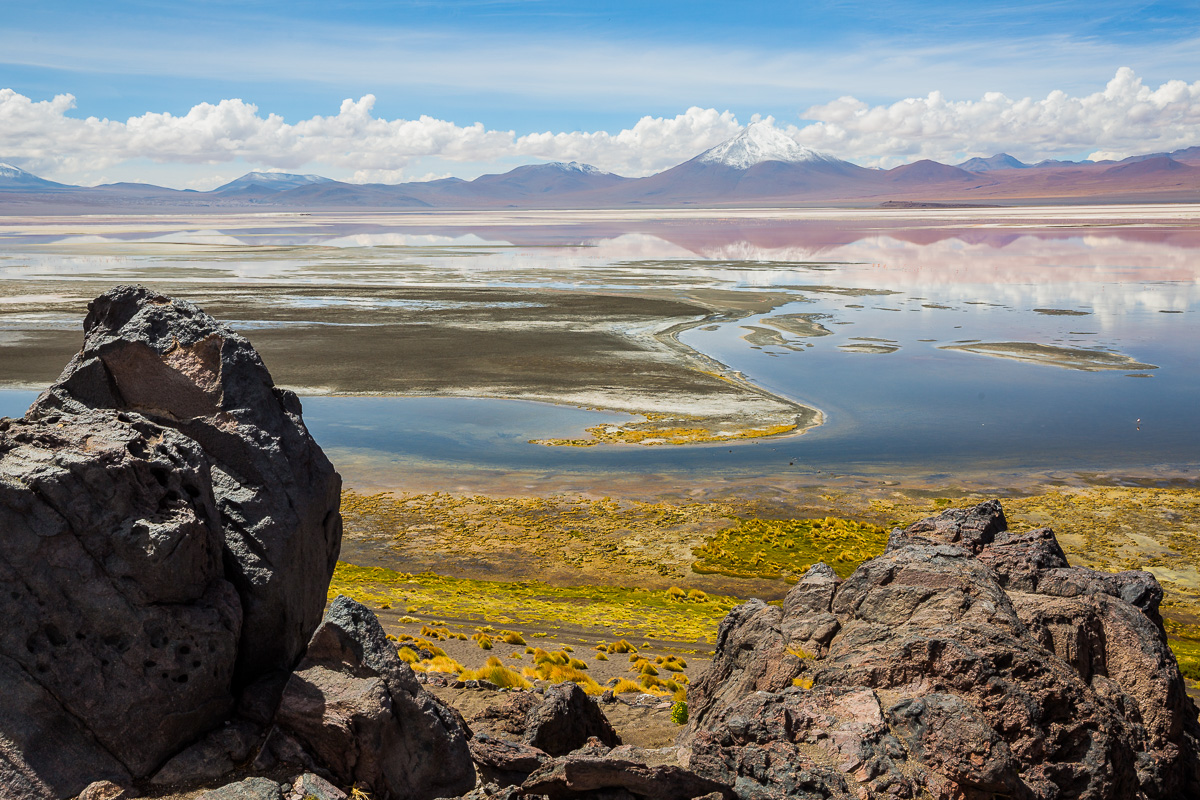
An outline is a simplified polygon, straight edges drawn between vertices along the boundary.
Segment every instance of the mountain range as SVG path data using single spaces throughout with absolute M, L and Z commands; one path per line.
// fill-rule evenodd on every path
M 754 123 L 734 137 L 681 164 L 648 177 L 626 178 L 586 164 L 557 162 L 521 166 L 502 174 L 487 174 L 470 181 L 454 178 L 397 184 L 351 184 L 314 175 L 253 172 L 205 193 L 128 182 L 81 188 L 48 181 L 8 164 L 0 164 L 0 213 L 65 213 L 95 211 L 163 211 L 309 210 L 425 208 L 603 208 L 705 206 L 752 207 L 830 205 L 855 206 L 975 206 L 1055 203 L 1200 202 L 1200 147 L 1135 156 L 1119 162 L 1045 161 L 1030 165 L 1004 153 L 951 165 L 924 159 L 888 170 L 866 168 L 802 146 L 768 123 Z

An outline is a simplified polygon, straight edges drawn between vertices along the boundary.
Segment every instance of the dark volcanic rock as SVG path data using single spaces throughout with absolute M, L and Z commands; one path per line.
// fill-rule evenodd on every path
M 531 711 L 526 719 L 523 742 L 552 755 L 563 755 L 584 746 L 593 736 L 609 748 L 621 744 L 620 739 L 597 704 L 589 698 L 577 683 L 565 682 L 546 689 L 541 703 Z
M 275 387 L 267 370 L 249 342 L 192 305 L 142 288 L 122 285 L 100 296 L 89 305 L 83 347 L 53 386 L 35 401 L 25 418 L 35 420 L 105 408 L 137 413 L 165 427 L 176 429 L 197 443 L 211 461 L 212 486 L 224 534 L 226 572 L 242 599 L 243 618 L 237 678 L 241 685 L 271 670 L 292 668 L 322 616 L 328 583 L 341 545 L 340 478 L 302 423 L 300 403 L 292 392 Z
M 341 595 L 331 605 L 285 689 L 275 723 L 345 785 L 357 784 L 380 800 L 402 798 L 417 800 L 458 795 L 474 787 L 475 773 L 468 744 L 471 733 L 459 714 L 419 686 L 411 669 L 400 660 L 372 611 Z
M 469 744 L 472 758 L 477 766 L 481 782 L 486 784 L 491 783 L 504 787 L 520 784 L 527 779 L 528 775 L 552 759 L 544 751 L 526 744 L 506 740 L 476 732 Z
M 600 707 L 575 683 L 565 682 L 545 689 L 544 695 L 524 692 L 514 693 L 504 702 L 481 711 L 471 719 L 472 730 L 484 732 L 498 737 L 516 739 L 553 756 L 564 755 L 585 746 L 593 736 L 606 747 L 621 745 L 620 739 Z
M 0 420 L 0 608 L 7 622 L 0 629 L 0 738 L 13 746 L 0 748 L 0 763 L 18 757 L 26 765 L 16 770 L 43 789 L 8 792 L 21 778 L 0 783 L 0 797 L 62 796 L 76 793 L 94 780 L 142 777 L 196 735 L 219 722 L 232 706 L 231 684 L 242 615 L 238 595 L 223 574 L 219 520 L 210 486 L 207 461 L 195 442 L 137 416 L 99 411 L 31 421 Z
M 90 304 L 84 349 L 22 420 L 0 420 L 0 611 L 7 621 L 0 631 L 0 799 L 72 797 L 93 781 L 142 779 L 224 720 L 234 706 L 238 687 L 274 670 L 290 670 L 319 620 L 340 541 L 339 478 L 303 426 L 295 395 L 276 389 L 250 344 L 193 307 L 140 288 L 119 287 Z
M 699 774 L 733 785 L 741 797 L 783 797 L 808 792 L 821 796 L 910 796 L 925 790 L 936 797 L 1095 798 L 1200 796 L 1196 711 L 1187 696 L 1156 611 L 1162 590 L 1148 573 L 1103 574 L 1069 566 L 1049 529 L 1009 535 L 999 503 L 991 502 L 969 509 L 953 509 L 892 534 L 887 550 L 839 585 L 827 569 L 814 568 L 791 591 L 780 609 L 753 601 L 734 610 L 721 625 L 715 659 L 691 690 L 692 720 L 681 740 L 693 750 L 690 764 Z
M 701 777 L 690 770 L 671 764 L 652 765 L 616 757 L 580 753 L 567 755 L 551 761 L 535 772 L 522 785 L 522 794 L 547 796 L 553 800 L 594 797 L 621 790 L 643 800 L 689 800 L 716 793 L 716 797 L 732 797 L 729 787 L 711 779 Z

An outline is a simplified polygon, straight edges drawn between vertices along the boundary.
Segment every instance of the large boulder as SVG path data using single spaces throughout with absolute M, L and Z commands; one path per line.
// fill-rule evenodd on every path
M 296 396 L 272 386 L 269 374 L 247 342 L 190 305 L 135 287 L 118 287 L 90 304 L 83 350 L 21 420 L 0 420 L 0 610 L 7 622 L 0 630 L 0 800 L 74 796 L 95 780 L 123 784 L 149 776 L 172 756 L 229 717 L 241 686 L 294 665 L 319 621 L 340 541 L 339 478 L 303 426 Z
M 231 686 L 241 626 L 241 603 L 222 566 L 222 539 L 205 456 L 192 440 L 144 419 L 101 410 L 37 422 L 0 420 L 0 610 L 6 622 L 0 629 L 0 739 L 6 742 L 0 759 L 23 760 L 28 792 L 15 791 L 16 780 L 0 780 L 0 797 L 59 797 L 76 793 L 94 780 L 138 778 L 226 715 L 234 702 Z
M 621 740 L 597 703 L 585 693 L 579 685 L 570 681 L 547 687 L 542 695 L 524 692 L 513 693 L 503 702 L 482 710 L 471 719 L 472 731 L 521 742 L 552 756 L 560 756 L 584 747 L 593 737 L 606 747 L 621 745 Z
M 807 791 L 830 796 L 892 796 L 1069 798 L 1180 797 L 1200 793 L 1196 715 L 1166 641 L 1156 607 L 1162 591 L 1148 573 L 1108 575 L 1069 566 L 1051 531 L 1010 534 L 998 502 L 954 510 L 894 532 L 884 555 L 864 564 L 842 583 L 820 564 L 799 580 L 780 608 L 753 601 L 733 610 L 721 625 L 715 659 L 691 691 L 692 720 L 680 740 L 692 750 L 690 765 L 700 774 L 734 785 L 741 797 L 784 797 Z
M 242 637 L 238 651 L 237 681 L 240 686 L 271 670 L 288 670 L 295 664 L 323 614 L 328 584 L 341 545 L 340 478 L 302 423 L 300 402 L 292 392 L 276 387 L 251 343 L 188 302 L 175 300 L 140 286 L 119 286 L 92 301 L 84 323 L 85 343 L 56 382 L 34 402 L 25 419 L 36 420 L 83 414 L 96 408 L 133 412 L 163 427 L 177 430 L 195 442 L 210 460 L 211 482 L 223 535 L 226 576 L 234 583 L 242 602 Z
M 421 687 L 409 665 L 401 661 L 374 614 L 357 602 L 340 595 L 331 605 L 285 689 L 271 737 L 290 740 L 345 785 L 357 785 L 378 799 L 400 798 L 416 800 L 455 796 L 471 789 L 475 783 L 475 771 L 468 742 L 471 732 L 460 715 Z

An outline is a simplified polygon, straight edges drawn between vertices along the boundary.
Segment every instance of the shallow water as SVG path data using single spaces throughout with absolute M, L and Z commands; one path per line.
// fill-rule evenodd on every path
M 800 437 L 705 446 L 549 448 L 527 443 L 530 438 L 576 435 L 585 427 L 623 415 L 488 399 L 306 397 L 306 420 L 324 446 L 347 462 L 563 473 L 666 473 L 705 476 L 836 472 L 941 475 L 967 470 L 1184 471 L 1200 463 L 1200 212 L 1171 210 L 1057 212 L 1052 220 L 1006 210 L 990 220 L 964 214 L 923 217 L 844 212 L 834 215 L 604 215 L 524 213 L 507 218 L 414 214 L 313 218 L 0 221 L 0 333 L 80 324 L 51 312 L 2 313 L 3 305 L 71 294 L 78 281 L 230 281 L 229 292 L 244 292 L 260 282 L 358 287 L 366 310 L 381 301 L 371 295 L 376 286 L 495 286 L 681 294 L 714 288 L 777 293 L 779 306 L 767 314 L 712 320 L 681 335 L 681 341 L 735 369 L 768 390 L 822 409 L 827 423 Z M 1157 369 L 1080 370 L 940 348 L 970 342 L 1021 342 L 1122 354 Z M 770 316 L 820 313 L 830 336 L 802 337 L 771 326 Z M 34 394 L 1 392 L 0 414 L 18 415 Z M 262 302 L 320 308 L 323 299 L 275 292 Z M 868 345 L 893 352 L 855 352 L 847 345 Z M 774 333 L 747 340 L 748 326 Z

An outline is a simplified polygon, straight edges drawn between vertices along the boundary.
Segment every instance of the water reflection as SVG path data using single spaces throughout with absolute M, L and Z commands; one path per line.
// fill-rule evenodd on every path
M 681 340 L 774 391 L 824 410 L 828 424 L 786 444 L 787 455 L 815 469 L 898 469 L 919 464 L 933 472 L 985 462 L 1015 468 L 1132 468 L 1194 464 L 1200 457 L 1200 426 L 1193 411 L 1200 388 L 1200 207 L 1122 208 L 1012 209 L 898 213 L 867 211 L 421 214 L 174 218 L 0 219 L 0 319 L 1 345 L 20 346 L 22 331 L 77 328 L 80 309 L 96 285 L 133 281 L 202 286 L 209 296 L 240 295 L 263 286 L 261 304 L 305 311 L 338 307 L 408 309 L 442 301 L 375 298 L 381 287 L 504 287 L 672 296 L 701 304 L 709 291 L 758 293 L 770 311 L 728 316 L 684 333 Z M 779 444 L 751 443 L 731 448 L 545 450 L 524 443 L 528 408 L 506 418 L 505 404 L 487 407 L 505 436 L 471 438 L 472 458 L 499 468 L 767 470 L 780 466 Z M 332 398 L 313 402 L 314 420 L 335 447 L 374 447 L 411 458 L 436 458 L 412 426 L 468 424 L 436 404 L 365 405 Z M 1103 373 L 997 357 L 1015 350 L 1008 343 L 1034 343 L 1044 351 L 1073 350 L 1114 364 L 1127 355 L 1132 366 Z M 780 314 L 820 315 L 828 335 L 805 336 L 771 322 Z M 1006 344 L 974 352 L 944 348 L 970 343 Z M 393 431 L 388 415 L 400 414 L 412 423 Z M 301 294 L 295 287 L 330 287 Z

